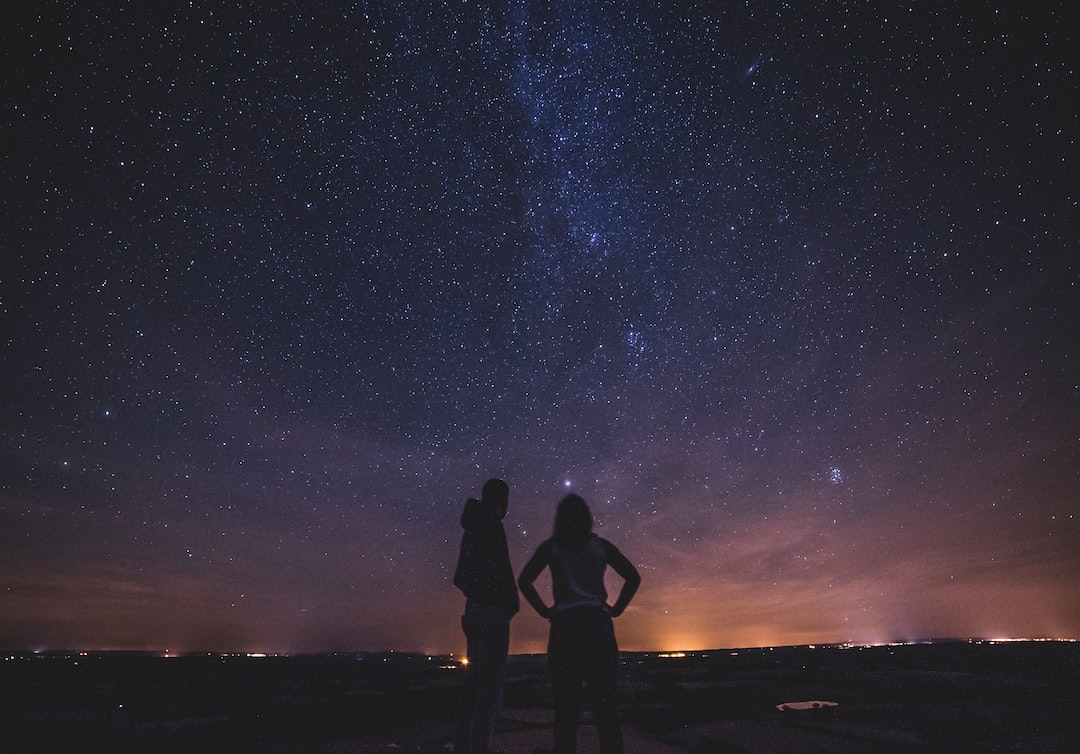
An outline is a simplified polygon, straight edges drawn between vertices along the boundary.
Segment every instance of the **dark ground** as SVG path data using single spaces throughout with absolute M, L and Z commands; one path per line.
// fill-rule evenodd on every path
M 869 648 L 791 648 L 704 652 L 677 659 L 650 654 L 624 654 L 621 686 L 628 754 L 639 752 L 1025 752 L 1080 753 L 1080 643 L 1032 642 L 999 644 L 954 642 Z M 69 654 L 6 655 L 0 664 L 0 746 L 4 752 L 253 752 L 262 754 L 404 752 L 444 752 L 461 672 L 444 659 L 413 655 L 337 655 L 267 658 L 199 656 L 170 659 L 145 655 L 108 653 L 82 656 Z M 495 747 L 508 754 L 548 745 L 551 703 L 544 656 L 512 657 Z M 802 701 L 831 701 L 838 706 L 799 711 L 777 709 L 780 704 Z M 589 726 L 583 726 L 581 754 L 595 750 Z

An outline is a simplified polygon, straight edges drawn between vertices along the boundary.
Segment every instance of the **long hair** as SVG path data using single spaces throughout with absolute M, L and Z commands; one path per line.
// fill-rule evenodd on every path
M 579 548 L 587 542 L 592 532 L 593 520 L 591 513 L 584 499 L 574 493 L 563 498 L 557 506 L 554 527 L 554 537 L 557 543 L 564 548 L 573 549 Z

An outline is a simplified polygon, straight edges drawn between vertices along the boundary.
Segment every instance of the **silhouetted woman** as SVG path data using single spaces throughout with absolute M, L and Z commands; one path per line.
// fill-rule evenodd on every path
M 588 683 L 602 754 L 622 754 L 622 738 L 616 703 L 618 652 L 612 620 L 623 612 L 639 587 L 640 577 L 635 567 L 612 543 L 592 533 L 593 520 L 587 504 L 579 495 L 570 494 L 558 504 L 553 537 L 543 543 L 521 571 L 518 583 L 524 597 L 541 616 L 550 620 L 548 655 L 555 705 L 554 754 L 574 754 L 583 683 Z M 604 579 L 605 568 L 610 565 L 625 581 L 614 605 L 608 605 Z M 551 570 L 554 605 L 548 608 L 533 584 L 546 567 Z

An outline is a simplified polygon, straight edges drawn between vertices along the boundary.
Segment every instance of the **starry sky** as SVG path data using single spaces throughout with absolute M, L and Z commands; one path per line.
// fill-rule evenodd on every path
M 616 543 L 642 572 L 641 592 L 616 627 L 624 650 L 662 650 L 967 636 L 1080 637 L 1080 434 L 1077 12 L 1069 2 L 469 2 L 75 3 L 45 0 L 6 10 L 0 38 L 3 114 L 0 318 L 0 648 L 302 652 L 341 650 L 462 651 L 460 594 L 451 584 L 464 501 L 495 475 L 512 487 L 506 525 L 515 571 L 550 532 L 556 501 L 572 490 L 591 503 L 598 533 Z M 527 609 L 512 624 L 512 652 L 544 651 L 547 624 Z

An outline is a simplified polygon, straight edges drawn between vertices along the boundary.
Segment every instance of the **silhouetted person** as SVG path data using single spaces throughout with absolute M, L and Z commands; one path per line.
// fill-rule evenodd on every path
M 466 605 L 462 625 L 467 641 L 467 663 L 456 716 L 455 754 L 488 754 L 495 717 L 500 705 L 509 645 L 509 624 L 520 605 L 502 522 L 508 508 L 508 485 L 500 479 L 489 479 L 483 487 L 481 500 L 468 499 L 460 522 L 464 530 L 453 583 L 466 595 Z
M 554 736 L 554 754 L 574 754 L 582 697 L 582 683 L 588 683 L 602 754 L 622 754 L 622 739 L 616 700 L 618 653 L 612 618 L 621 615 L 640 585 L 640 577 L 635 567 L 612 543 L 592 533 L 593 520 L 587 504 L 580 496 L 570 494 L 558 504 L 553 537 L 543 543 L 522 570 L 518 583 L 524 597 L 541 616 L 550 620 L 548 653 L 555 707 Z M 610 565 L 625 581 L 614 605 L 608 605 L 604 579 L 605 568 Z M 533 583 L 546 567 L 550 567 L 554 604 L 549 608 L 538 593 Z

